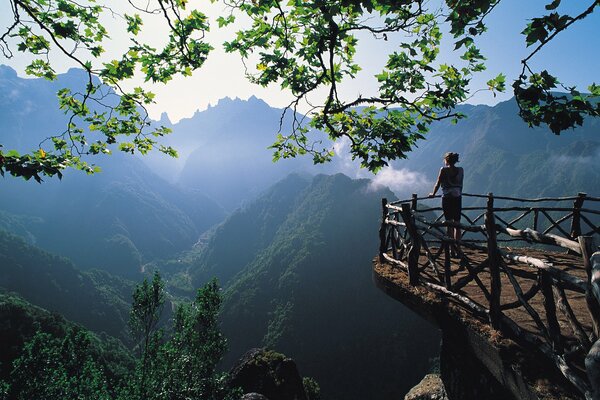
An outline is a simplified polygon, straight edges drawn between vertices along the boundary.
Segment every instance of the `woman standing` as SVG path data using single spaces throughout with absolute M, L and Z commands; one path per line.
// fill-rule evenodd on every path
M 447 152 L 444 156 L 444 160 L 445 166 L 441 168 L 437 180 L 430 197 L 434 196 L 441 185 L 442 191 L 442 205 L 444 216 L 446 221 L 451 221 L 460 222 L 462 206 L 462 192 L 464 172 L 463 168 L 454 166 L 459 160 L 459 153 Z M 448 236 L 456 240 L 460 240 L 461 233 L 459 228 L 448 227 Z

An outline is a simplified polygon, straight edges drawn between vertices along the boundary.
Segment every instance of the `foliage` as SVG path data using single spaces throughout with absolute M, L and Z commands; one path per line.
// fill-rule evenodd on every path
M 139 364 L 131 386 L 127 388 L 127 399 L 201 399 L 212 400 L 233 398 L 235 393 L 226 386 L 226 374 L 217 372 L 216 367 L 226 351 L 226 341 L 219 329 L 217 320 L 222 300 L 216 280 L 211 281 L 199 290 L 195 299 L 191 304 L 180 304 L 175 313 L 170 337 L 166 340 L 162 330 L 156 329 L 165 295 L 163 279 L 156 272 L 151 284 L 146 280 L 135 289 L 131 322 L 132 330 L 142 337 L 143 348 Z
M 303 377 L 303 384 L 308 400 L 320 400 L 321 398 L 320 391 L 320 387 L 316 381 L 316 380 L 310 377 Z
M 65 338 L 59 338 L 39 331 L 24 347 L 22 354 L 13 364 L 12 381 L 22 384 L 16 394 L 15 399 L 56 398 L 90 399 L 109 400 L 110 396 L 103 371 L 97 362 L 90 355 L 91 339 L 89 333 L 77 328 L 68 329 Z
M 158 273 L 155 273 L 151 283 L 146 279 L 134 289 L 132 306 L 130 315 L 129 326 L 133 337 L 144 359 L 151 353 L 153 343 L 160 334 L 157 328 L 160 316 L 161 315 L 165 300 L 164 283 Z
M 57 392 L 58 379 L 65 384 L 65 390 L 77 390 L 76 376 L 86 373 L 90 377 L 100 371 L 107 389 L 112 394 L 133 366 L 133 359 L 121 342 L 111 337 L 98 337 L 67 321 L 59 315 L 34 306 L 13 294 L 0 293 L 0 340 L 3 349 L 0 353 L 0 381 L 5 381 L 5 387 L 10 389 L 10 396 L 1 398 L 28 398 L 25 393 L 38 392 L 46 389 Z M 88 365 L 87 370 L 70 370 L 77 365 Z M 29 376 L 27 374 L 38 367 L 42 368 Z M 96 389 L 103 391 L 98 385 L 99 381 L 95 381 Z M 32 398 L 45 398 L 40 395 Z
M 216 281 L 214 279 L 198 291 L 195 301 L 190 304 L 179 305 L 175 314 L 171 339 L 165 344 L 160 353 L 160 358 L 163 362 L 163 369 L 160 373 L 167 377 L 163 382 L 159 392 L 167 394 L 168 398 L 185 399 L 189 398 L 218 399 L 223 398 L 226 394 L 225 385 L 225 375 L 216 371 L 216 367 L 226 350 L 226 341 L 218 328 L 217 319 L 221 303 L 221 298 Z
M 295 97 L 289 106 L 294 116 L 290 132 L 280 132 L 273 146 L 275 160 L 310 153 L 317 164 L 329 160 L 334 153 L 321 143 L 308 138 L 313 129 L 323 130 L 333 139 L 347 138 L 351 144 L 351 154 L 370 170 L 376 171 L 393 159 L 403 158 L 427 132 L 431 123 L 443 119 L 457 120 L 465 116 L 454 109 L 472 95 L 471 79 L 485 69 L 485 58 L 477 46 L 478 37 L 486 31 L 486 18 L 502 0 L 446 0 L 440 9 L 425 0 L 290 0 L 285 3 L 273 0 L 222 0 L 231 10 L 217 19 L 219 27 L 234 24 L 240 14 L 251 18 L 251 27 L 240 30 L 234 38 L 224 44 L 226 51 L 238 53 L 246 63 L 257 61 L 248 76 L 251 81 L 264 86 L 276 83 Z M 123 151 L 146 153 L 157 145 L 156 138 L 169 133 L 164 126 L 148 132 L 149 122 L 144 108 L 155 96 L 140 86 L 125 92 L 123 83 L 140 72 L 146 81 L 166 82 L 178 75 L 188 76 L 203 64 L 211 49 L 202 36 L 209 28 L 208 18 L 197 9 L 188 9 L 186 0 L 152 0 L 142 5 L 129 1 L 130 14 L 121 14 L 92 0 L 81 3 L 70 0 L 9 0 L 14 21 L 0 37 L 0 49 L 8 59 L 13 56 L 9 38 L 16 42 L 16 48 L 35 58 L 25 70 L 28 74 L 49 79 L 57 77 L 49 58 L 54 52 L 61 53 L 88 73 L 88 83 L 79 93 L 66 88 L 58 92 L 60 108 L 70 117 L 66 130 L 53 136 L 31 154 L 20 154 L 13 150 L 0 152 L 0 171 L 41 181 L 40 175 L 61 175 L 62 169 L 71 166 L 93 173 L 98 169 L 80 156 L 110 153 L 114 146 Z M 536 73 L 530 66 L 531 59 L 558 35 L 593 13 L 600 2 L 588 0 L 588 7 L 576 16 L 558 12 L 562 0 L 553 0 L 545 6 L 549 13 L 532 19 L 522 32 L 532 52 L 522 61 L 523 71 L 512 86 L 520 107 L 520 116 L 532 126 L 547 124 L 555 134 L 582 124 L 585 117 L 600 116 L 600 86 L 591 83 L 586 94 L 574 87 L 566 87 L 546 69 Z M 355 62 L 361 32 L 379 40 L 400 40 L 400 48 L 390 53 L 384 69 L 376 76 L 379 86 L 377 95 L 344 99 L 339 89 L 344 82 L 355 77 L 362 67 Z M 120 17 L 132 42 L 122 55 L 108 62 L 103 61 L 104 45 L 109 34 L 100 22 L 107 13 Z M 158 51 L 140 40 L 144 20 L 153 14 L 162 16 L 169 31 L 167 43 Z M 450 35 L 461 61 L 453 65 L 439 61 L 443 24 L 450 25 Z M 502 73 L 486 82 L 490 91 L 504 91 L 506 77 Z M 296 113 L 300 102 L 305 101 L 312 106 L 308 119 Z M 160 146 L 160 151 L 175 156 L 173 148 Z M 556 94 L 557 89 L 566 89 L 568 95 Z
M 534 18 L 521 33 L 526 36 L 526 45 L 534 47 L 530 54 L 522 61 L 523 67 L 521 74 L 513 84 L 514 93 L 520 109 L 519 115 L 531 126 L 547 125 L 553 133 L 558 134 L 565 130 L 582 125 L 585 116 L 596 117 L 600 116 L 600 86 L 594 83 L 587 87 L 589 93 L 583 93 L 575 87 L 567 87 L 561 84 L 558 78 L 546 71 L 534 72 L 528 64 L 532 57 L 557 35 L 593 12 L 600 4 L 597 0 L 592 2 L 586 9 L 576 16 L 560 14 L 556 11 L 562 0 L 554 0 L 545 7 L 550 13 L 541 17 Z M 557 90 L 565 90 L 567 94 L 556 93 Z

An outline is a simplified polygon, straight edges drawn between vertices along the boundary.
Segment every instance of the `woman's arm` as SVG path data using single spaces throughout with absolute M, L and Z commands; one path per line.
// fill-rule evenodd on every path
M 436 193 L 439 188 L 441 183 L 442 173 L 443 169 L 440 169 L 437 179 L 437 180 L 434 186 L 433 190 L 429 195 L 429 197 L 431 197 L 435 196 Z

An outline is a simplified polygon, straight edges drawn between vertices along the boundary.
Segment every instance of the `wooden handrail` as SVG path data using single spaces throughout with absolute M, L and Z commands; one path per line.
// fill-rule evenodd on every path
M 492 210 L 495 212 L 527 211 L 533 211 L 537 210 L 540 211 L 542 210 L 554 212 L 571 212 L 574 210 L 572 208 L 562 207 L 537 207 L 533 208 L 529 207 L 497 207 Z M 465 211 L 485 211 L 487 207 L 481 206 L 477 207 L 473 206 L 474 207 L 463 207 L 462 210 Z M 430 207 L 428 208 L 422 208 L 417 211 L 422 212 L 441 211 L 444 210 L 440 207 Z M 579 210 L 586 213 L 600 215 L 600 211 L 591 209 L 583 208 Z M 399 210 L 401 209 L 394 205 L 390 205 L 388 209 Z
M 495 200 L 505 200 L 512 201 L 533 203 L 540 202 L 551 202 L 570 201 L 574 201 L 580 198 L 580 196 L 554 197 L 532 198 L 522 198 L 506 196 L 502 196 L 494 195 Z M 414 201 L 419 201 L 439 198 L 443 197 L 440 195 L 435 195 L 437 196 L 411 197 L 410 199 L 398 200 L 390 203 L 391 205 L 395 205 L 405 203 L 410 203 Z M 462 193 L 462 197 L 467 197 L 487 199 L 487 195 L 476 194 L 466 193 Z M 591 201 L 600 202 L 600 197 L 589 196 L 585 193 L 585 201 Z
M 528 241 L 533 242 L 558 246 L 571 250 L 579 254 L 581 254 L 580 246 L 578 242 L 555 235 L 551 234 L 543 234 L 528 228 L 522 230 L 506 228 L 496 225 L 496 230 L 515 238 L 522 238 Z
M 467 224 L 454 221 L 426 220 L 424 213 L 442 211 L 441 207 L 419 207 L 419 201 L 436 197 L 419 197 L 415 194 L 408 200 L 382 203 L 382 214 L 380 260 L 407 270 L 411 285 L 422 285 L 460 303 L 480 318 L 488 318 L 492 327 L 526 344 L 535 344 L 544 354 L 548 355 L 567 379 L 588 397 L 590 386 L 600 388 L 600 382 L 582 380 L 570 366 L 564 354 L 564 342 L 557 314 L 562 313 L 570 329 L 579 345 L 587 351 L 598 351 L 600 361 L 600 321 L 600 298 L 596 300 L 590 289 L 591 269 L 590 258 L 594 248 L 593 237 L 581 237 L 582 232 L 590 228 L 593 235 L 600 236 L 600 228 L 590 215 L 600 215 L 600 209 L 582 208 L 584 204 L 595 205 L 600 199 L 582 193 L 569 197 L 527 199 L 490 195 L 462 194 L 467 197 L 486 198 L 486 206 L 463 207 L 463 211 L 478 211 L 475 217 L 464 214 Z M 497 243 L 512 240 L 561 247 L 581 256 L 588 273 L 588 282 L 558 268 L 543 260 L 499 248 Z M 588 336 L 569 304 L 569 296 L 564 290 L 586 295 L 595 331 Z M 543 341 L 522 329 L 501 311 L 523 307 L 534 321 Z M 515 206 L 500 207 L 494 204 L 494 200 L 504 200 L 535 203 L 546 202 L 573 201 L 573 207 Z M 488 308 L 472 300 L 461 290 L 471 282 L 476 283 L 485 296 Z M 469 273 L 452 283 L 456 271 L 451 271 L 451 252 L 457 252 Z M 503 273 L 509 280 L 508 287 L 514 290 L 517 299 L 511 303 L 501 304 L 502 282 L 500 278 Z M 485 260 L 476 265 L 471 263 L 460 247 L 485 254 Z M 543 317 L 528 303 L 536 296 L 543 296 Z M 534 267 L 537 273 L 511 267 L 504 262 L 523 263 Z M 459 240 L 449 237 L 444 228 L 459 228 L 464 236 Z M 537 280 L 535 284 L 524 291 L 516 278 Z M 489 271 L 489 292 L 479 275 L 483 271 Z M 512 217 L 496 217 L 497 213 L 514 212 L 524 212 Z M 533 227 L 521 227 L 531 218 L 525 218 L 531 214 L 533 218 Z M 600 283 L 600 264 L 596 276 Z M 600 294 L 600 284 L 593 288 Z M 565 236 L 554 234 L 549 231 L 556 231 Z M 391 245 L 393 255 L 387 254 Z M 426 273 L 426 269 L 432 269 L 432 273 Z M 424 256 L 425 262 L 418 260 Z

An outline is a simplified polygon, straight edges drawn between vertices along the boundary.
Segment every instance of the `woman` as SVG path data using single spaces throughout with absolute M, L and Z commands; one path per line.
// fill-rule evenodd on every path
M 442 191 L 442 205 L 444 216 L 447 221 L 451 221 L 460 222 L 462 205 L 462 192 L 464 172 L 463 168 L 454 166 L 459 160 L 458 153 L 447 152 L 444 156 L 445 167 L 441 167 L 437 180 L 430 197 L 434 196 L 441 185 Z M 461 234 L 459 228 L 448 227 L 448 236 L 456 240 L 460 240 Z

